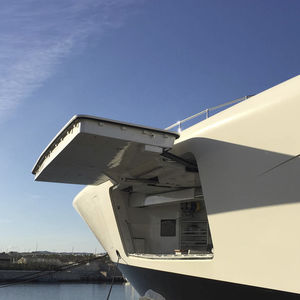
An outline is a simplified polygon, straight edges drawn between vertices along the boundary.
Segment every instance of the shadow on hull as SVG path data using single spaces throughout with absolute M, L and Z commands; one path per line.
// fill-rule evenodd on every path
M 271 299 L 275 300 L 290 299 L 300 299 L 300 295 L 292 293 L 285 292 L 262 288 L 208 279 L 166 272 L 120 264 L 119 268 L 127 279 L 129 280 L 140 295 L 149 294 L 149 290 L 156 295 L 155 299 L 176 300 L 181 300 L 185 299 L 189 300 L 198 299 L 215 300 L 224 298 L 233 299 L 244 299 L 246 296 L 250 299 Z

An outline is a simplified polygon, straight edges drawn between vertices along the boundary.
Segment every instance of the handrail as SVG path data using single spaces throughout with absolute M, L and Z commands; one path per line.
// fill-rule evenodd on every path
M 175 123 L 165 128 L 165 130 L 169 130 L 173 128 L 178 126 L 178 132 L 181 132 L 181 125 L 184 123 L 197 117 L 205 114 L 207 120 L 208 117 L 209 119 L 209 113 L 220 108 L 243 101 L 255 95 L 249 95 L 242 97 L 225 103 L 209 108 L 208 108 L 182 120 L 178 121 Z

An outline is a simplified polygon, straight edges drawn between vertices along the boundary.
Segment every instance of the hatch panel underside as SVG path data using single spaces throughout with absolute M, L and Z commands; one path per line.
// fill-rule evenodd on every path
M 46 149 L 41 156 L 33 170 L 36 181 L 42 181 L 91 185 L 97 185 L 111 179 L 116 182 L 120 182 L 125 178 L 135 178 L 159 165 L 160 155 L 163 151 L 168 150 L 172 147 L 175 139 L 178 135 L 175 133 L 149 128 L 144 128 L 140 126 L 112 121 L 78 117 L 73 118 Z

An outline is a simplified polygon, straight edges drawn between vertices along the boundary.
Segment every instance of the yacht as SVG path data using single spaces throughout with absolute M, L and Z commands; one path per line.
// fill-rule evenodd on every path
M 167 300 L 190 299 L 218 299 L 222 296 L 234 299 L 247 296 L 260 296 L 266 299 L 300 299 L 300 85 L 300 75 L 258 94 L 226 103 L 227 109 L 223 105 L 208 109 L 176 123 L 165 130 L 85 115 L 75 115 L 63 128 L 50 143 L 38 159 L 32 171 L 38 181 L 78 184 L 87 186 L 74 198 L 73 205 L 95 235 L 112 260 L 144 299 Z

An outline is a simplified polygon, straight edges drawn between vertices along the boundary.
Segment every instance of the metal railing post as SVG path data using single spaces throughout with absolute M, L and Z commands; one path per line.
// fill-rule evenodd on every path
M 178 131 L 180 134 L 181 130 L 181 121 L 179 121 L 178 126 Z

